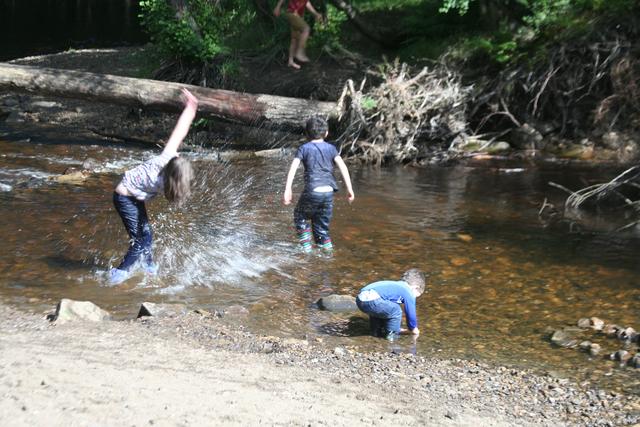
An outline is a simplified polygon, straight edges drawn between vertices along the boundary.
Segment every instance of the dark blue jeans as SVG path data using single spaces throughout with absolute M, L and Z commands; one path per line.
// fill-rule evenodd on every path
M 114 192 L 113 199 L 114 205 L 121 218 L 130 238 L 130 245 L 127 253 L 118 268 L 129 272 L 135 264 L 139 261 L 145 262 L 148 266 L 153 262 L 151 250 L 152 244 L 152 233 L 147 214 L 145 203 L 130 196 L 124 196 Z
M 333 205 L 333 192 L 322 193 L 314 192 L 303 192 L 294 211 L 294 224 L 298 233 L 302 233 L 311 229 L 315 240 L 316 244 L 325 244 L 331 241 L 329 233 L 329 225 L 332 217 Z M 309 219 L 311 222 L 311 228 L 309 225 Z
M 379 337 L 385 336 L 389 332 L 399 333 L 402 319 L 402 310 L 399 304 L 380 298 L 370 301 L 362 301 L 356 297 L 356 304 L 361 311 L 369 315 L 370 326 L 372 335 Z

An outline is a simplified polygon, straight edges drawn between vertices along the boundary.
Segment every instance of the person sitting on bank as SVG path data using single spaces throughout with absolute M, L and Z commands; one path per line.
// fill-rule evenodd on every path
M 289 0 L 286 13 L 291 29 L 291 39 L 289 51 L 288 66 L 296 69 L 300 69 L 300 65 L 296 61 L 303 63 L 310 62 L 306 54 L 306 44 L 310 34 L 310 28 L 304 19 L 305 8 L 310 11 L 318 22 L 323 21 L 323 16 L 317 12 L 311 3 L 307 0 Z M 278 17 L 281 13 L 281 7 L 285 0 L 278 0 L 277 4 L 273 12 L 274 16 Z
M 397 281 L 386 280 L 374 282 L 362 288 L 356 299 L 357 307 L 369 316 L 371 335 L 378 337 L 384 337 L 392 342 L 400 333 L 419 335 L 416 307 L 416 298 L 424 293 L 426 280 L 423 272 L 415 267 L 404 272 L 401 280 Z M 403 310 L 400 305 L 401 303 L 404 307 L 407 329 L 401 329 L 401 325 Z

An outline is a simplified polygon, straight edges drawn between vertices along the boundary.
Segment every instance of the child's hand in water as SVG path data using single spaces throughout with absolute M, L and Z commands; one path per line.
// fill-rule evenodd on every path
M 181 98 L 186 108 L 190 108 L 197 109 L 198 103 L 198 101 L 196 97 L 190 92 L 185 88 L 182 88 L 181 93 L 182 91 Z

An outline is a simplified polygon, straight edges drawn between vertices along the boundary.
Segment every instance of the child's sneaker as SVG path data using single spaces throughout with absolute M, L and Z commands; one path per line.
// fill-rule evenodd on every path
M 115 285 L 119 284 L 127 280 L 131 275 L 129 271 L 114 268 L 109 271 L 109 282 L 110 284 Z

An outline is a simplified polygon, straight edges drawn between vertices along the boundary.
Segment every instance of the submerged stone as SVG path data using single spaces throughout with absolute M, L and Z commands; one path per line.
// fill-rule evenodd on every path
M 578 335 L 580 332 L 580 330 L 576 328 L 565 328 L 560 330 L 556 330 L 551 337 L 551 342 L 556 345 L 565 348 L 575 348 L 578 344 Z
M 317 302 L 317 304 L 321 309 L 334 312 L 351 311 L 357 311 L 358 309 L 355 301 L 355 297 L 348 295 L 341 295 L 333 294 L 328 296 L 320 298 Z
M 610 359 L 615 361 L 619 361 L 623 364 L 630 360 L 632 357 L 631 353 L 625 350 L 618 350 L 610 355 Z
M 579 348 L 584 351 L 589 351 L 592 345 L 591 341 L 584 341 L 579 344 Z
M 599 318 L 595 317 L 592 317 L 588 320 L 590 320 L 590 327 L 595 330 L 600 332 L 603 328 L 605 324 L 603 320 Z
M 577 325 L 578 327 L 583 328 L 588 328 L 591 326 L 591 322 L 589 318 L 582 318 L 578 320 Z
M 52 178 L 59 183 L 70 184 L 78 184 L 83 182 L 91 175 L 84 171 L 80 171 L 74 170 L 76 171 L 67 171 L 62 175 L 57 176 Z
M 618 331 L 621 329 L 618 325 L 612 324 L 605 324 L 602 330 L 602 333 L 609 337 L 613 337 L 617 336 Z
M 637 334 L 634 328 L 630 327 L 629 327 L 622 329 L 622 328 L 618 330 L 616 335 L 618 339 L 631 342 L 632 341 L 636 340 Z
M 589 349 L 589 351 L 590 355 L 594 357 L 600 354 L 601 352 L 601 347 L 600 345 L 596 343 L 592 343 Z
M 76 321 L 91 321 L 96 322 L 110 320 L 111 316 L 109 313 L 91 302 L 87 301 L 76 301 L 68 299 L 62 299 L 56 308 L 56 312 L 52 315 L 50 320 L 54 321 L 59 324 Z

